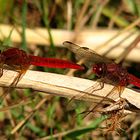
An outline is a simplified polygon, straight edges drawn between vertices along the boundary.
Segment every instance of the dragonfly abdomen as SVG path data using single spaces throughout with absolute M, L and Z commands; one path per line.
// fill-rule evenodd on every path
M 41 66 L 43 66 L 53 68 L 67 68 L 78 69 L 82 69 L 80 70 L 85 69 L 83 67 L 79 65 L 69 61 L 59 59 L 53 58 L 45 58 L 37 56 L 34 56 L 30 55 L 30 60 L 32 65 Z

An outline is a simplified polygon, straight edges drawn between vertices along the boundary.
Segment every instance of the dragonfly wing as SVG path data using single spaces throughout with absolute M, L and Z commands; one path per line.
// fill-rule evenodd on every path
M 71 42 L 67 41 L 66 41 L 62 44 L 74 53 L 76 54 L 78 60 L 79 59 L 84 59 L 84 61 L 88 63 L 88 66 L 91 66 L 96 63 L 115 63 L 109 59 L 98 54 L 94 51 L 86 47 L 81 47 Z

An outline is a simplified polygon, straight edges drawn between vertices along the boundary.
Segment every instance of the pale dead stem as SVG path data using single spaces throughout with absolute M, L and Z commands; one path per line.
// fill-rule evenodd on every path
M 95 13 L 94 22 L 93 20 L 92 26 L 93 28 L 97 28 L 97 25 L 101 16 L 103 8 L 106 6 L 109 1 L 110 0 L 106 0 L 102 1 L 102 0 L 98 2 L 98 9 Z
M 106 47 L 100 50 L 99 52 L 100 54 L 104 54 L 107 51 L 113 46 L 114 46 L 120 42 L 122 43 L 120 45 L 119 43 L 119 48 L 117 47 L 110 52 L 107 56 L 111 58 L 118 58 L 121 52 L 123 52 L 125 49 L 127 47 L 133 42 L 139 33 L 137 32 L 130 37 L 126 39 L 126 37 L 130 34 L 131 30 L 128 30 L 128 27 L 127 30 L 125 28 L 124 32 L 122 31 L 121 30 L 118 34 L 118 30 L 107 30 L 103 29 L 93 30 L 83 30 L 78 34 L 77 39 L 78 40 L 80 41 L 74 42 L 79 44 L 79 45 L 88 47 L 94 50 L 98 47 L 96 46 L 102 46 L 102 44 L 106 44 Z M 49 37 L 46 31 L 46 29 L 42 28 L 38 28 L 30 29 L 28 28 L 26 29 L 27 41 L 30 44 L 32 44 L 49 45 Z M 64 30 L 59 30 L 52 29 L 51 31 L 54 43 L 57 46 L 62 46 L 62 43 L 67 40 L 70 41 L 74 37 L 75 33 L 73 32 L 68 31 Z M 0 39 L 3 39 L 9 36 L 9 33 L 13 30 L 11 37 L 11 41 L 16 42 L 21 42 L 21 38 L 19 33 L 21 30 L 20 26 L 15 29 L 14 30 L 13 27 L 13 26 L 6 25 L 0 24 Z M 139 56 L 140 51 L 139 46 L 140 48 L 140 44 L 138 44 L 137 48 L 134 48 L 130 53 L 126 59 L 133 61 L 139 62 L 140 60 L 140 54 Z M 139 23 L 139 19 L 133 26 Z M 20 30 L 19 31 L 18 33 L 16 29 Z M 132 28 L 132 26 L 130 26 L 129 29 Z M 112 41 L 107 41 L 110 39 Z M 124 34 L 119 34 L 121 33 L 120 32 L 123 33 Z M 117 38 L 114 37 L 118 36 L 117 37 Z M 113 40 L 111 39 L 112 37 L 113 39 Z M 123 42 L 121 41 L 124 40 Z
M 17 86 L 17 88 L 31 88 L 34 90 L 41 91 L 51 95 L 63 96 L 64 97 L 70 98 L 75 97 L 75 99 L 81 99 L 85 101 L 95 102 L 100 102 L 102 99 L 102 97 L 106 96 L 113 87 L 110 85 L 105 85 L 105 86 L 102 90 L 94 92 L 94 96 L 93 94 L 88 94 L 81 91 L 84 91 L 93 85 L 95 82 L 93 81 L 80 78 L 73 77 L 62 75 L 50 73 L 40 72 L 35 71 L 31 71 L 29 70 L 19 82 Z M 129 89 L 125 89 L 122 95 L 122 97 L 128 101 L 130 103 L 138 108 L 140 108 L 140 93 L 134 91 Z M 36 106 L 35 109 L 30 112 L 25 118 L 25 119 L 18 123 L 11 132 L 11 134 L 15 134 L 34 114 L 41 106 L 47 99 L 48 98 L 45 98 L 39 102 Z M 17 73 L 12 71 L 6 70 L 3 75 L 0 79 L 0 86 L 8 86 L 12 81 L 16 75 Z M 109 97 L 110 99 L 117 100 L 119 99 L 119 95 L 114 94 L 114 95 Z M 105 98 L 104 103 L 107 103 L 111 100 L 106 99 Z M 6 110 L 5 108 L 4 112 Z
M 115 61 L 116 63 L 120 63 L 124 61 L 124 60 L 129 54 L 133 49 L 137 47 L 139 42 L 140 42 L 140 33 L 131 44 L 127 47 L 125 51 L 121 54 L 120 55 Z
M 100 101 L 102 96 L 103 97 L 106 96 L 113 87 L 112 85 L 105 84 L 104 88 L 101 90 L 95 91 L 94 94 L 88 94 L 84 92 L 87 89 L 95 84 L 95 82 L 90 80 L 74 77 L 67 76 L 58 74 L 43 72 L 34 71 L 28 70 L 26 74 L 24 76 L 20 81 L 17 86 L 17 88 L 31 88 L 34 90 L 35 90 L 47 93 L 52 95 L 56 95 L 65 97 L 70 98 L 75 97 L 75 99 L 79 99 L 79 98 L 83 100 L 93 102 L 96 100 Z M 122 95 L 120 95 L 130 103 L 138 108 L 140 108 L 140 93 L 127 88 L 126 87 Z M 12 79 L 16 76 L 17 73 L 12 71 L 6 70 L 3 75 L 0 79 L 0 86 L 7 86 L 11 83 Z M 115 95 L 115 94 L 109 97 L 110 98 L 117 101 L 119 99 L 119 95 Z M 83 97 L 84 95 L 84 99 L 79 97 Z
M 130 30 L 131 30 L 140 23 L 140 18 L 139 18 L 132 23 L 123 29 L 121 30 L 116 34 L 108 40 L 103 44 L 102 45 L 97 48 L 99 49 L 104 48 L 106 46 L 113 40 L 122 34 L 128 32 Z
M 81 23 L 84 16 L 87 10 L 89 5 L 90 5 L 91 1 L 92 0 L 85 0 L 85 2 L 82 7 L 81 10 L 80 10 L 78 15 L 77 16 L 77 21 L 75 27 L 74 31 L 75 29 L 75 32 L 79 31 L 80 28 L 81 30 Z M 83 25 L 83 24 L 82 23 L 82 25 Z M 73 37 L 73 39 L 74 39 L 74 38 Z
M 72 21 L 72 10 L 73 10 L 72 6 L 72 2 L 73 1 L 69 0 L 67 2 L 67 9 L 66 7 L 67 15 L 67 30 L 70 30 L 71 29 Z

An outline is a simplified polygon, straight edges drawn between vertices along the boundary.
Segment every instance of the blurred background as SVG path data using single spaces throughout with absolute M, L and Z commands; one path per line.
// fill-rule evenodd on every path
M 139 42 L 140 38 L 139 30 L 140 26 L 140 0 L 57 0 L 0 0 L 0 42 L 1 51 L 9 47 L 17 47 L 22 49 L 31 54 L 44 57 L 60 58 L 77 62 L 74 55 L 62 45 L 64 41 L 70 41 L 77 44 L 91 48 L 100 54 L 108 57 L 114 60 L 118 63 L 123 62 L 123 65 L 128 68 L 128 71 L 140 78 L 140 46 Z M 2 111 L 0 113 L 0 137 L 5 138 L 26 140 L 27 139 L 40 139 L 44 140 L 51 139 L 77 139 L 81 140 L 96 139 L 131 139 L 135 140 L 140 138 L 140 123 L 138 114 L 133 114 L 126 116 L 119 126 L 114 129 L 112 133 L 108 133 L 104 127 L 106 122 L 105 122 L 103 117 L 97 117 L 93 114 L 90 115 L 84 118 L 80 113 L 87 109 L 87 103 L 82 101 L 78 102 L 74 100 L 70 103 L 72 106 L 69 110 L 67 106 L 69 101 L 70 100 L 65 98 L 42 93 L 28 89 L 23 90 L 19 89 L 11 91 L 6 100 L 5 104 L 9 106 L 9 108 L 6 112 Z M 39 71 L 49 72 L 80 77 L 84 78 L 93 79 L 94 75 L 88 72 L 84 71 L 83 72 L 66 69 L 59 69 L 36 67 L 29 67 L 32 69 Z M 41 106 L 27 119 L 27 116 L 40 102 L 41 104 L 45 95 L 46 99 Z M 17 124 L 24 119 L 24 125 L 18 126 L 20 129 L 12 135 L 10 135 L 12 129 L 17 128 Z M 10 108 L 14 103 L 15 107 L 11 109 Z M 22 100 L 25 104 L 20 104 Z

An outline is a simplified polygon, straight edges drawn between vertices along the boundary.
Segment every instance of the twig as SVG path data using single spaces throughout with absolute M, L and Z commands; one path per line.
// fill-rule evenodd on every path
M 13 127 L 15 128 L 11 131 L 11 134 L 14 134 L 26 123 L 35 113 L 42 105 L 43 104 L 47 101 L 48 97 L 47 99 L 47 95 L 45 98 L 40 101 L 42 102 L 38 102 L 40 103 L 35 106 L 36 107 L 32 110 L 33 111 L 29 113 L 26 117 L 26 118 L 19 122 L 16 126 L 17 127 Z
M 113 36 L 115 36 L 118 32 L 118 30 L 101 30 L 97 29 L 99 30 L 82 30 L 79 34 L 77 38 L 77 42 L 74 42 L 80 44 L 81 46 L 85 46 L 93 49 L 94 50 L 98 47 L 96 46 L 100 46 L 103 44 Z M 49 38 L 48 33 L 47 35 L 46 29 L 42 28 L 37 28 L 31 29 L 27 28 L 26 31 L 26 38 L 28 43 L 31 44 L 50 45 Z M 68 40 L 68 41 L 72 40 L 75 34 L 76 33 L 64 30 L 58 30 L 52 29 L 51 31 L 55 46 L 59 46 L 63 47 L 62 44 L 64 41 Z M 16 42 L 21 42 L 21 38 L 19 32 L 13 28 L 13 26 L 6 25 L 0 24 L 0 38 L 1 40 L 9 36 L 9 34 L 11 31 L 13 29 L 13 31 L 11 37 L 11 41 Z M 137 32 L 130 37 L 131 38 L 125 39 L 125 41 L 117 48 L 113 49 L 107 56 L 111 58 L 115 58 L 119 57 L 120 53 L 124 51 L 126 47 L 130 45 L 135 39 L 138 35 L 139 33 Z M 121 41 L 125 38 L 130 34 L 130 30 L 128 30 L 128 31 L 120 35 L 109 43 L 108 42 L 107 47 L 104 48 L 97 53 L 103 54 L 113 46 L 117 44 L 117 43 Z M 129 60 L 137 62 L 140 62 L 140 54 L 139 56 L 140 51 L 139 46 L 140 48 L 140 44 L 138 44 L 137 48 L 134 48 L 130 53 L 126 59 Z M 19 27 L 16 28 L 20 31 L 21 31 L 21 28 Z
M 77 21 L 75 27 L 75 29 L 76 33 L 79 29 L 79 27 L 82 27 L 80 25 L 82 21 L 82 19 L 84 16 L 87 10 L 89 5 L 90 5 L 91 0 L 85 0 L 85 2 L 80 11 L 79 12 L 79 16 L 78 14 Z
M 103 98 L 102 97 L 106 96 L 113 87 L 112 85 L 105 84 L 103 89 L 95 91 L 93 94 L 85 94 L 85 92 L 81 92 L 79 91 L 84 91 L 96 83 L 93 81 L 80 78 L 73 77 L 57 74 L 42 72 L 33 71 L 29 70 L 20 81 L 17 86 L 17 88 L 31 88 L 34 90 L 40 91 L 51 94 L 65 97 L 70 98 L 75 97 L 75 99 L 81 99 L 86 101 L 95 102 L 99 101 Z M 136 91 L 126 88 L 122 94 L 121 97 L 125 99 L 131 104 L 140 109 L 140 93 Z M 0 86 L 7 86 L 11 83 L 12 79 L 16 76 L 17 73 L 12 71 L 6 70 L 3 75 L 0 79 Z M 115 101 L 116 101 L 119 99 L 119 95 L 115 94 L 109 97 L 109 98 Z M 84 95 L 84 98 L 80 98 L 78 97 L 83 97 Z
M 139 18 L 132 23 L 123 29 L 118 32 L 117 34 L 112 37 L 106 42 L 102 45 L 98 47 L 98 49 L 105 48 L 103 47 L 107 46 L 107 44 L 108 44 L 113 40 L 122 34 L 128 31 L 128 30 L 132 30 L 134 27 L 140 23 L 140 18 Z
M 137 46 L 140 41 L 140 33 L 136 38 L 126 49 L 122 54 L 121 53 L 119 58 L 118 56 L 118 60 L 117 58 L 115 62 L 117 63 L 121 63 L 128 55 L 133 49 L 137 47 Z

